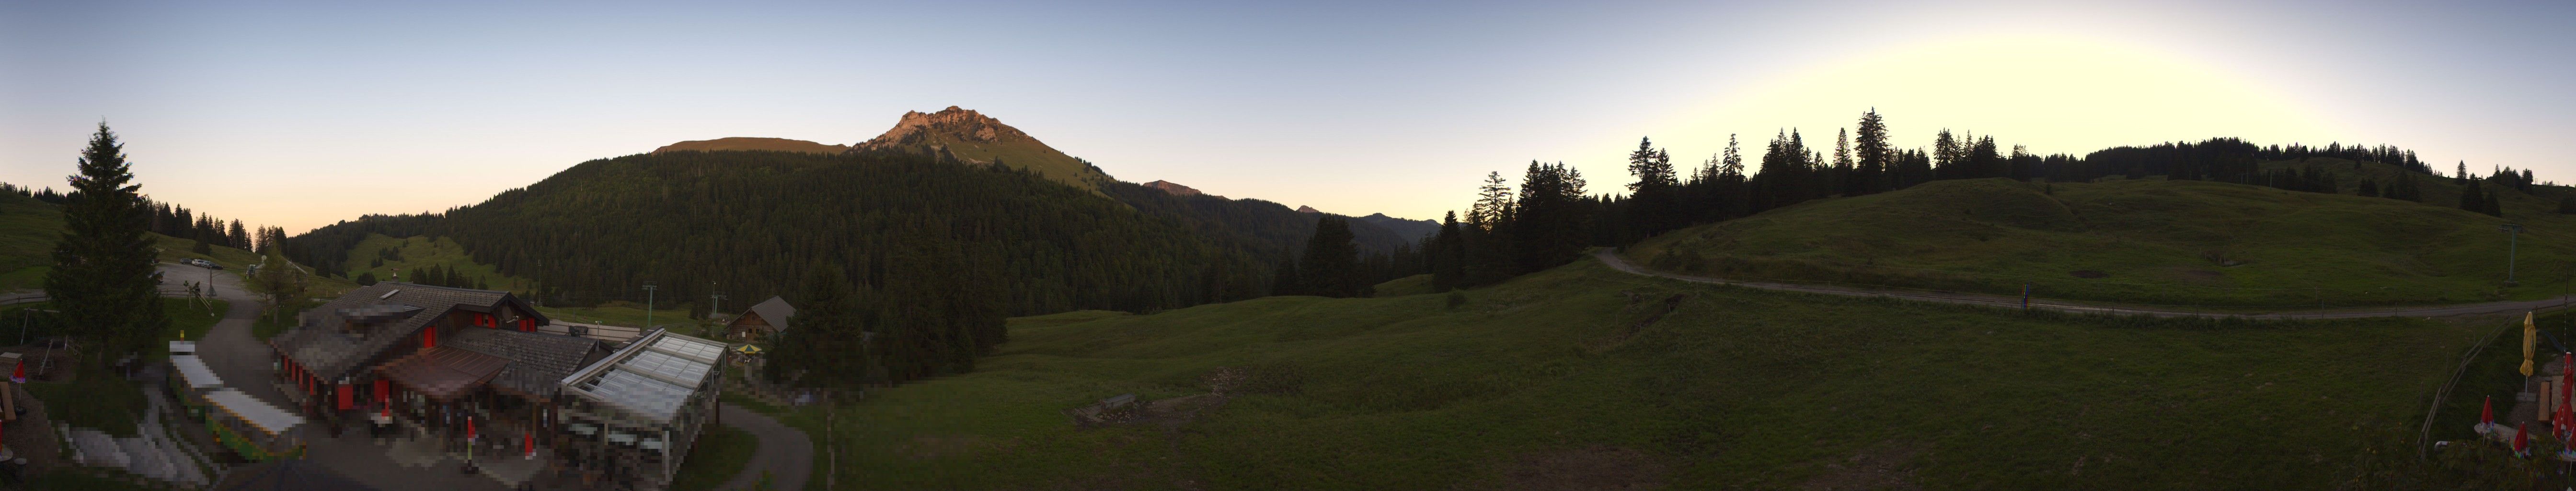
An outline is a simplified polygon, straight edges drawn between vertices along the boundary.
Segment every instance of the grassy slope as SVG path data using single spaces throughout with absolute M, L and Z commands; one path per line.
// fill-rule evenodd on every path
M 525 295 L 534 282 L 499 273 L 494 266 L 474 262 L 462 247 L 451 239 L 421 237 L 397 238 L 381 235 L 372 235 L 351 250 L 347 271 L 353 275 L 359 272 L 374 272 L 381 280 L 392 280 L 396 271 L 406 275 L 414 267 L 452 267 L 461 275 L 481 279 L 491 288 L 509 290 Z M 613 301 L 599 306 L 574 308 L 539 307 L 548 317 L 577 322 L 627 326 L 643 326 L 645 318 L 644 304 L 631 302 Z M 685 299 L 667 299 L 653 312 L 654 323 L 665 325 L 690 324 Z M 377 263 L 380 251 L 394 247 L 401 259 Z
M 199 254 L 192 251 L 197 241 L 152 233 L 155 245 L 160 248 L 159 260 L 166 262 L 174 262 L 184 259 L 204 259 L 215 262 L 234 272 L 246 272 L 249 266 L 260 262 L 260 257 L 252 252 L 226 246 L 211 246 L 208 254 Z
M 0 291 L 41 288 L 43 273 L 50 262 L 49 253 L 59 238 L 63 223 L 59 210 L 49 204 L 12 193 L 0 193 Z
M 1010 167 L 1035 171 L 1050 179 L 1084 189 L 1097 189 L 1097 180 L 1109 179 L 1106 175 L 1074 158 L 1039 142 L 985 142 L 954 137 L 938 132 L 934 132 L 923 141 L 925 146 L 944 146 L 960 159 L 976 162 L 989 163 L 999 159 Z
M 2529 225 L 2519 246 L 2519 288 L 2501 287 L 2509 242 L 2495 226 L 2510 221 L 2458 210 L 2454 207 L 2206 182 L 2148 180 L 2038 185 L 1993 179 L 1937 182 L 1893 193 L 1812 202 L 1742 219 L 1670 232 L 1624 251 L 1628 257 L 1664 269 L 1711 275 L 1904 286 L 2013 294 L 2029 282 L 2040 296 L 2156 304 L 2340 306 L 2449 303 L 2545 297 L 2563 292 L 2576 265 L 2576 219 L 2554 213 L 2556 189 L 2543 189 L 2540 197 L 2509 193 L 2506 218 Z M 2454 203 L 2457 188 L 2427 182 L 2427 203 Z M 2109 273 L 2107 278 L 2082 279 L 2071 273 L 2086 270 Z
M 463 247 L 451 239 L 442 237 L 434 240 L 424 236 L 397 238 L 376 234 L 369 237 L 352 248 L 344 270 L 353 277 L 363 272 L 372 272 L 379 280 L 392 281 L 397 274 L 408 275 L 412 268 L 452 267 L 460 275 L 481 280 L 492 289 L 513 291 L 525 295 L 527 289 L 535 285 L 532 281 L 498 273 L 496 267 L 474 262 Z M 378 262 L 380 251 L 394 247 L 401 259 Z
M 1433 293 L 1431 275 L 1427 274 L 1420 274 L 1387 281 L 1374 286 L 1374 296 L 1381 297 L 1387 297 Z
M 1589 260 L 1469 293 L 1468 306 L 1445 311 L 1440 294 L 1362 299 L 1275 297 L 1137 316 L 1089 311 L 1013 320 L 1012 340 L 973 373 L 887 390 L 840 413 L 840 472 L 862 488 L 1017 488 L 1394 489 L 1491 488 L 1572 475 L 1577 488 L 1660 482 L 1678 487 L 1890 486 L 1837 470 L 1846 465 L 1882 465 L 1902 471 L 1878 475 L 1937 488 L 2319 488 L 2352 474 L 2354 457 L 2410 428 L 2457 355 L 2490 325 L 2452 325 L 2417 319 L 2245 326 L 2021 315 L 1966 308 L 1757 291 L 1655 280 L 1615 273 Z M 1205 392 L 1198 380 L 1220 366 L 1250 368 L 1246 394 L 1188 424 L 1077 430 L 1060 411 L 1123 392 L 1159 399 Z M 1689 295 L 1661 322 L 1627 333 L 1660 298 Z M 1581 469 L 1625 469 L 1587 477 Z M 809 407 L 790 420 L 814 421 Z
M 690 450 L 669 489 L 676 491 L 712 490 L 740 473 L 758 445 L 758 438 L 748 432 L 725 425 L 706 425 L 705 430 Z
M 41 289 L 53 247 L 59 239 L 63 224 L 59 209 L 49 204 L 13 194 L 0 194 L 0 291 Z M 247 251 L 226 247 L 213 247 L 210 255 L 191 252 L 196 242 L 155 233 L 150 235 L 161 249 L 160 260 L 167 261 L 194 258 L 211 260 L 237 271 L 259 261 L 257 256 Z

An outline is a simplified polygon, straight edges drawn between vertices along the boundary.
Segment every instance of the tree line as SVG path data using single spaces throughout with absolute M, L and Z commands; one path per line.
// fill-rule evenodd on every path
M 1928 150 L 1898 148 L 1890 141 L 1884 118 L 1873 109 L 1860 115 L 1853 129 L 1837 130 L 1830 152 L 1790 128 L 1776 133 L 1757 155 L 1747 156 L 1733 134 L 1721 150 L 1683 175 L 1673 166 L 1669 152 L 1644 139 L 1625 158 L 1631 179 L 1623 194 L 1586 195 L 1580 173 L 1562 164 L 1531 163 L 1524 171 L 1517 194 L 1500 173 L 1489 173 L 1463 217 L 1450 212 L 1438 232 L 1420 247 L 1435 291 L 1480 286 L 1572 261 L 1582 247 L 1621 246 L 1693 224 L 1723 221 L 1827 197 L 1865 195 L 1903 189 L 1934 180 L 2004 178 L 2026 181 L 2082 182 L 2111 177 L 2215 181 L 2324 193 L 2342 192 L 2334 173 L 2314 165 L 2263 171 L 2261 162 L 2320 157 L 2395 165 L 2399 171 L 2387 182 L 2362 179 L 2359 195 L 2422 202 L 2419 180 L 2440 177 L 2413 152 L 2390 145 L 2261 146 L 2235 138 L 2108 148 L 2080 156 L 2065 154 L 2035 155 L 2019 144 L 2005 152 L 1994 136 L 1939 129 Z M 2453 178 L 2466 185 L 2461 208 L 2500 217 L 2496 190 L 2532 191 L 2533 173 L 2498 167 L 2487 177 L 2472 177 L 2463 163 Z M 2576 213 L 2576 196 L 2560 201 L 2560 213 Z M 1748 158 L 1758 159 L 1759 169 L 1748 173 Z

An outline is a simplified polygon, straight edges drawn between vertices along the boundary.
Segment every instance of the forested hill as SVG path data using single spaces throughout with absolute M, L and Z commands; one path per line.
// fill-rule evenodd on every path
M 1354 222 L 1365 222 L 1391 231 L 1402 237 L 1411 238 L 1418 241 L 1422 238 L 1430 236 L 1437 232 L 1441 225 L 1439 221 L 1429 220 L 1415 220 L 1393 217 L 1378 212 L 1370 215 L 1356 218 Z
M 1086 309 L 1144 311 L 1261 295 L 1272 260 L 1210 238 L 1169 217 L 1142 213 L 1100 195 L 1000 165 L 970 165 L 909 152 L 877 151 L 828 155 L 784 152 L 670 152 L 588 161 L 522 189 L 503 192 L 485 202 L 434 215 L 374 216 L 323 227 L 287 240 L 288 252 L 303 264 L 342 265 L 351 247 L 371 234 L 445 236 L 463 244 L 476 261 L 543 284 L 536 296 L 547 301 L 578 304 L 634 298 L 644 280 L 657 280 L 659 299 L 703 300 L 715 289 L 739 299 L 791 293 L 817 264 L 836 265 L 865 290 L 902 282 L 953 282 L 996 288 L 1013 315 Z
M 1108 181 L 1103 184 L 1100 191 L 1147 214 L 1180 222 L 1201 233 L 1260 258 L 1273 259 L 1297 254 L 1325 214 L 1298 212 L 1279 203 L 1256 199 L 1235 199 L 1203 194 L 1176 194 L 1151 186 L 1120 181 Z M 1422 239 L 1420 235 L 1405 235 L 1361 219 L 1351 219 L 1349 225 L 1363 254 L 1386 254 L 1400 257 L 1409 256 Z

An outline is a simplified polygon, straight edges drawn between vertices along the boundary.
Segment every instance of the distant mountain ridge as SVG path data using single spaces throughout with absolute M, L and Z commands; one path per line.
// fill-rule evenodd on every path
M 1426 220 L 1412 220 L 1392 217 L 1382 213 L 1375 213 L 1370 215 L 1357 218 L 1357 220 L 1373 224 L 1396 233 L 1400 236 L 1413 239 L 1419 239 L 1436 233 L 1441 225 L 1438 221 Z
M 678 142 L 655 149 L 652 153 L 661 153 L 677 151 L 780 151 L 825 154 L 836 154 L 848 151 L 849 147 L 845 145 L 828 145 L 811 141 L 762 137 L 729 137 L 710 140 L 694 140 Z

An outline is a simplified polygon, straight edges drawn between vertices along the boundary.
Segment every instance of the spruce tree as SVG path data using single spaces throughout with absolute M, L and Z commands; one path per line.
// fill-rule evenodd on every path
M 1886 126 L 1880 115 L 1873 108 L 1860 117 L 1856 131 L 1858 137 L 1853 147 L 1857 171 L 1861 176 L 1859 194 L 1871 194 L 1886 190 L 1889 186 L 1889 171 L 1895 167 Z
M 2486 213 L 2487 206 L 2485 202 L 2487 198 L 2483 197 L 2482 186 L 2477 181 L 2468 181 L 2463 187 L 2459 203 L 2461 209 L 2477 213 Z
M 861 343 L 864 318 L 853 301 L 849 285 L 837 265 L 817 264 L 809 268 L 802 288 L 790 298 L 798 311 L 773 344 L 777 349 L 768 368 L 773 380 L 782 380 L 794 376 L 796 385 L 808 387 L 836 387 L 856 384 L 867 371 L 866 365 L 874 361 L 876 351 Z
M 1679 226 L 1676 218 L 1679 213 L 1678 182 L 1667 152 L 1653 148 L 1650 140 L 1641 138 L 1640 146 L 1629 155 L 1628 170 L 1638 180 L 1628 185 L 1631 194 L 1629 204 L 1629 224 L 1638 238 L 1648 237 Z
M 1324 216 L 1318 220 L 1316 229 L 1310 237 L 1303 255 L 1297 265 L 1297 278 L 1303 280 L 1308 293 L 1328 297 L 1345 298 L 1369 296 L 1371 287 L 1361 271 L 1356 243 L 1347 221 L 1337 216 Z
M 1426 251 L 1429 256 L 1434 292 L 1446 292 L 1460 287 L 1465 280 L 1465 244 L 1456 212 L 1451 211 L 1444 216 L 1442 225 L 1432 238 Z
M 53 252 L 53 264 L 46 278 L 46 292 L 67 325 L 86 330 L 81 334 L 95 336 L 107 349 L 96 352 L 107 357 L 136 351 L 156 340 L 169 323 L 150 275 L 156 267 L 154 242 L 147 234 L 149 216 L 119 142 L 105 123 L 101 122 L 78 162 L 79 173 L 71 178 L 72 193 L 61 209 L 65 219 L 64 231 Z

